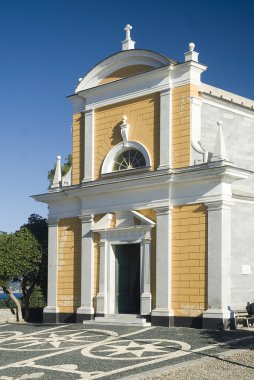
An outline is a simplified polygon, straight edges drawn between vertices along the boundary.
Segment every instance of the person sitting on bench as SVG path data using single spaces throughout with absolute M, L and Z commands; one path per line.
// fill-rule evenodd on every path
M 247 302 L 246 310 L 247 310 L 249 316 L 254 316 L 254 301 L 253 303 Z

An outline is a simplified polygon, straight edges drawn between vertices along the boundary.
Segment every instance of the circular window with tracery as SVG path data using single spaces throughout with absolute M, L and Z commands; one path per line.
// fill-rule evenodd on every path
M 116 171 L 125 170 L 138 168 L 146 166 L 146 162 L 145 158 L 141 152 L 136 149 L 129 149 L 119 153 L 114 160 L 113 169 L 113 171 Z

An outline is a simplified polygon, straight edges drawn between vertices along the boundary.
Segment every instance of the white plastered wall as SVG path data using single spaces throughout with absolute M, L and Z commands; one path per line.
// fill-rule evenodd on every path
M 213 153 L 217 130 L 218 130 L 217 121 L 221 120 L 223 122 L 222 126 L 225 143 L 229 159 L 235 165 L 241 168 L 254 171 L 254 111 L 243 107 L 213 98 L 203 101 L 202 110 L 202 117 L 201 140 L 202 144 L 206 150 Z M 246 192 L 254 192 L 254 175 L 250 175 L 249 180 L 238 181 L 233 184 L 233 189 L 242 190 Z
M 231 269 L 231 309 L 245 309 L 247 302 L 254 302 L 254 235 L 253 231 L 254 221 L 254 204 L 243 203 L 235 202 L 231 212 L 232 218 L 232 246 Z

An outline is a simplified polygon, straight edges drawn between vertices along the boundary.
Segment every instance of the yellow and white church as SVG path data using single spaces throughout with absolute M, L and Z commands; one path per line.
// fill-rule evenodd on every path
M 58 156 L 53 184 L 46 194 L 35 195 L 34 199 L 48 204 L 49 243 L 48 300 L 44 312 L 44 322 L 80 322 L 92 320 L 96 323 L 139 325 L 184 326 L 210 328 L 227 328 L 234 317 L 235 310 L 245 308 L 247 302 L 254 299 L 254 175 L 254 102 L 250 100 L 203 83 L 200 78 L 207 67 L 199 62 L 194 43 L 190 43 L 181 63 L 156 52 L 144 49 L 135 49 L 135 43 L 131 37 L 131 26 L 127 24 L 121 50 L 95 65 L 79 82 L 73 94 L 68 97 L 73 106 L 72 169 L 62 178 L 60 156 Z

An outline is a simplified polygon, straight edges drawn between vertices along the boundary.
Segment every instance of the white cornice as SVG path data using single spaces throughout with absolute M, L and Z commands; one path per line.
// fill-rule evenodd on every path
M 253 191 L 252 193 L 241 190 L 234 189 L 232 192 L 232 196 L 237 202 L 244 203 L 249 203 L 253 204 L 254 202 L 254 195 Z
M 72 103 L 75 111 L 79 110 L 79 112 L 90 109 L 97 108 L 124 101 L 134 98 L 144 96 L 156 92 L 168 89 L 170 85 L 170 77 L 171 65 L 163 67 L 115 81 L 81 91 L 77 94 L 69 96 L 68 98 Z M 83 102 L 79 100 L 83 98 Z
M 186 62 L 184 63 L 175 65 L 171 64 L 142 73 L 131 76 L 112 82 L 85 89 L 75 94 L 68 97 L 68 99 L 73 103 L 74 112 L 80 112 L 91 109 L 98 108 L 113 104 L 148 95 L 152 93 L 166 91 L 172 88 L 189 84 L 200 85 L 200 75 L 207 67 L 195 62 Z
M 205 71 L 207 67 L 197 62 L 192 61 L 188 61 L 180 64 L 174 65 L 172 68 L 171 79 L 171 83 L 172 87 L 177 87 L 185 85 L 190 83 L 195 85 L 200 86 L 201 82 L 200 83 L 201 74 Z
M 216 96 L 209 94 L 203 92 L 202 94 L 203 104 L 207 104 L 213 106 L 217 108 L 220 108 L 233 113 L 252 119 L 254 119 L 254 110 L 243 105 L 238 104 L 230 101 L 226 99 L 220 98 Z
M 92 196 L 109 193 L 116 191 L 136 190 L 141 191 L 143 190 L 141 189 L 154 188 L 154 192 L 162 186 L 179 186 L 189 184 L 199 184 L 207 182 L 218 182 L 231 183 L 237 180 L 246 179 L 251 172 L 247 170 L 234 167 L 234 166 L 219 162 L 215 162 L 179 169 L 175 169 L 171 171 L 167 170 L 161 170 L 133 175 L 110 178 L 93 181 L 74 186 L 65 187 L 58 191 L 45 194 L 35 195 L 32 197 L 37 201 L 44 202 L 50 204 L 63 200 L 67 198 L 72 199 L 81 199 Z

